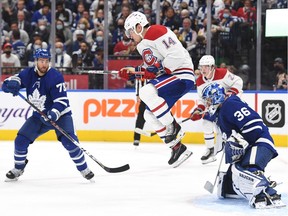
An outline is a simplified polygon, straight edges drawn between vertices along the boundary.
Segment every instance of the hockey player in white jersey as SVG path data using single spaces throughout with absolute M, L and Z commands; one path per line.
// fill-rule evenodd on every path
M 140 89 L 139 94 L 140 98 L 146 105 L 146 109 L 144 113 L 144 117 L 147 123 L 151 125 L 160 138 L 172 149 L 171 157 L 167 164 L 177 167 L 193 153 L 188 150 L 186 146 L 181 143 L 181 139 L 184 135 L 179 124 L 175 120 L 171 112 L 172 107 L 180 98 L 194 87 L 195 78 L 193 72 L 194 68 L 191 57 L 186 49 L 182 45 L 174 33 L 167 27 L 160 25 L 154 25 L 150 26 L 144 14 L 139 12 L 134 12 L 127 17 L 124 26 L 127 36 L 136 42 L 138 51 L 142 57 L 144 63 L 139 67 L 128 67 L 122 68 L 119 72 L 119 76 L 125 79 L 133 79 L 141 73 L 144 78 L 150 80 L 147 84 Z
M 257 112 L 250 107 L 236 95 L 227 95 L 224 88 L 220 85 L 216 83 L 212 83 L 203 89 L 203 98 L 209 114 L 214 119 L 222 134 L 222 142 L 216 143 L 217 152 L 223 150 L 225 154 L 225 163 L 230 165 L 226 172 L 219 172 L 218 189 L 217 195 L 221 198 L 244 198 L 248 200 L 251 207 L 258 208 L 272 208 L 285 206 L 281 199 L 281 195 L 274 189 L 278 184 L 265 176 L 265 170 L 270 161 L 278 156 L 277 150 L 275 148 L 273 139 L 269 131 L 268 127 L 264 124 L 262 119 Z
M 203 114 L 205 110 L 205 107 L 203 99 L 201 99 L 203 93 L 203 89 L 208 85 L 215 82 L 223 86 L 228 93 L 237 95 L 242 93 L 243 84 L 243 80 L 239 76 L 235 75 L 225 68 L 216 68 L 215 61 L 214 57 L 210 55 L 204 55 L 199 62 L 199 67 L 201 74 L 198 78 L 196 82 L 197 88 L 197 92 L 199 96 L 198 106 L 194 109 L 191 115 L 191 120 L 196 121 L 203 118 L 203 123 L 204 137 L 206 149 L 202 157 L 201 158 L 202 164 L 210 163 L 216 160 L 214 153 L 214 129 L 215 123 L 212 122 L 208 114 Z

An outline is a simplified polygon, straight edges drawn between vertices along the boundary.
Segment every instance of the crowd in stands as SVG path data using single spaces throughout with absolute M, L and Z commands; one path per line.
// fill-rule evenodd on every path
M 56 0 L 56 41 L 52 41 L 51 34 L 51 0 L 2 0 L 2 50 L 1 61 L 3 68 L 2 73 L 15 73 L 15 67 L 22 67 L 34 65 L 34 50 L 40 47 L 50 49 L 52 43 L 55 43 L 56 51 L 55 67 L 63 68 L 61 72 L 68 72 L 67 68 L 84 68 L 103 69 L 104 21 L 104 0 Z M 255 49 L 257 0 L 212 0 L 212 25 L 211 29 L 212 35 L 212 54 L 220 64 L 222 62 L 240 69 L 243 64 L 249 64 L 250 52 Z M 207 6 L 205 0 L 160 0 L 160 23 L 172 29 L 192 57 L 195 68 L 197 68 L 198 60 L 206 53 L 207 23 Z M 124 24 L 125 20 L 132 11 L 139 11 L 144 13 L 151 24 L 156 24 L 156 0 L 108 0 L 109 48 L 109 55 L 119 59 L 138 56 L 134 42 L 125 36 Z M 287 0 L 262 1 L 265 8 L 287 8 Z

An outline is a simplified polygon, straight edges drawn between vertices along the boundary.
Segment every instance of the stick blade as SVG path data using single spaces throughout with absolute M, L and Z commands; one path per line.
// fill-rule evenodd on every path
M 117 173 L 126 171 L 130 169 L 130 168 L 129 164 L 127 164 L 120 167 L 112 168 L 110 168 L 105 166 L 105 167 L 102 168 L 106 169 L 104 170 L 110 173 Z
M 206 182 L 204 186 L 204 190 L 205 189 L 212 194 L 214 189 L 214 186 L 211 182 L 207 181 Z

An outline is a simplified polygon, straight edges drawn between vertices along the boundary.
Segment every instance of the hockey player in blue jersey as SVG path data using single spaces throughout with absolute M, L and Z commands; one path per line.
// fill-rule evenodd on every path
M 271 159 L 275 158 L 278 154 L 274 146 L 274 142 L 269 132 L 268 127 L 264 124 L 262 119 L 257 112 L 256 112 L 244 102 L 236 95 L 226 96 L 224 88 L 215 82 L 203 89 L 202 93 L 206 108 L 211 116 L 213 116 L 217 125 L 221 131 L 225 154 L 225 162 L 230 165 L 227 172 L 220 172 L 218 184 L 218 196 L 222 198 L 234 198 L 243 197 L 247 199 L 252 207 L 257 208 L 269 208 L 286 206 L 281 200 L 281 196 L 274 188 L 278 184 L 274 181 L 270 181 L 270 179 L 265 177 L 264 170 Z M 218 147 L 218 151 L 222 149 L 222 141 Z
M 35 66 L 23 70 L 19 73 L 6 79 L 3 83 L 2 90 L 7 93 L 11 93 L 15 96 L 17 96 L 21 88 L 26 88 L 27 98 L 43 112 L 53 121 L 55 122 L 72 137 L 78 142 L 78 139 L 75 133 L 70 107 L 63 76 L 59 71 L 49 66 L 51 57 L 49 52 L 45 49 L 37 49 L 35 53 Z M 7 181 L 17 180 L 23 173 L 28 160 L 27 161 L 28 146 L 34 142 L 36 138 L 54 128 L 49 122 L 44 120 L 44 119 L 38 112 L 34 111 L 32 115 L 27 120 L 18 132 L 15 140 L 14 161 L 14 168 L 6 174 Z M 67 150 L 76 167 L 84 177 L 89 180 L 93 178 L 94 174 L 87 166 L 83 151 L 61 133 L 55 129 L 57 138 Z

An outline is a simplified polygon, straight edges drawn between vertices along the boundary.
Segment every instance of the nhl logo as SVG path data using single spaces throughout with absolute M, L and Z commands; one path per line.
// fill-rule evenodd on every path
M 265 113 L 265 117 L 268 122 L 274 125 L 275 124 L 279 123 L 279 120 L 280 122 L 282 116 L 281 111 L 281 106 L 277 103 L 278 104 L 271 103 L 273 104 L 268 103 L 265 108 L 266 112 Z

